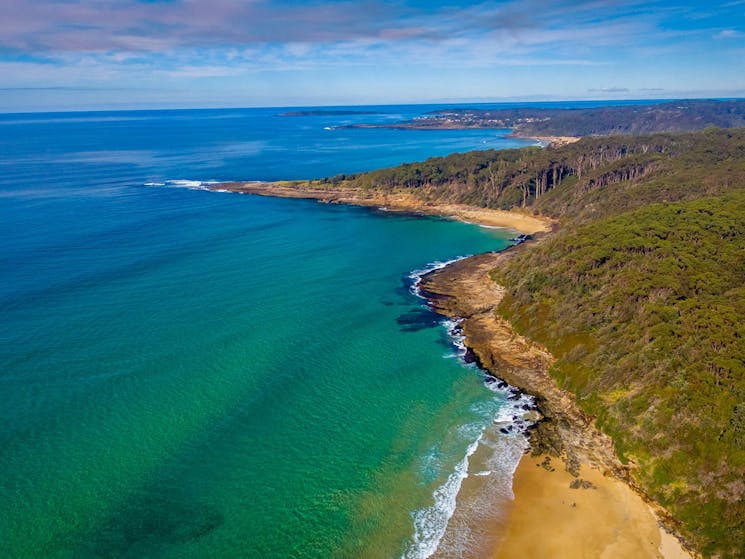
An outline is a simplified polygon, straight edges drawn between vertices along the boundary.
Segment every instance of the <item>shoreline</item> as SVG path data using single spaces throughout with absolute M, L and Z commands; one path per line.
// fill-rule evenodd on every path
M 412 130 L 426 131 L 433 130 L 511 130 L 510 133 L 505 135 L 504 138 L 509 138 L 523 140 L 532 140 L 538 142 L 541 147 L 559 147 L 579 141 L 583 138 L 579 136 L 549 135 L 543 135 L 521 134 L 519 128 L 500 127 L 490 126 L 479 124 L 467 124 L 455 122 L 420 123 L 418 122 L 401 122 L 403 123 L 380 124 L 360 124 L 341 126 L 337 128 L 346 129 L 379 129 Z
M 547 349 L 517 334 L 507 321 L 496 315 L 496 309 L 506 290 L 492 281 L 487 274 L 524 247 L 517 245 L 497 253 L 485 253 L 457 260 L 423 275 L 420 284 L 421 293 L 432 309 L 444 316 L 461 321 L 464 343 L 485 373 L 506 382 L 534 398 L 541 417 L 530 433 L 529 450 L 519 462 L 513 478 L 514 501 L 504 520 L 487 539 L 495 545 L 491 558 L 510 559 L 525 541 L 543 547 L 534 554 L 568 559 L 581 556 L 616 557 L 624 548 L 630 553 L 622 556 L 660 559 L 691 559 L 696 556 L 686 549 L 670 527 L 675 527 L 675 519 L 633 483 L 628 470 L 617 458 L 612 439 L 594 428 L 594 424 L 576 405 L 574 396 L 558 387 L 547 372 L 555 359 Z M 339 203 L 426 216 L 437 216 L 489 227 L 503 227 L 537 237 L 537 242 L 558 228 L 556 220 L 514 211 L 481 209 L 463 205 L 428 203 L 401 192 L 386 193 L 338 188 L 315 188 L 292 182 L 235 182 L 210 185 L 211 190 L 275 197 L 309 199 L 324 203 Z M 583 508 L 589 510 L 567 516 L 566 511 L 556 505 L 576 494 L 565 479 L 587 479 L 605 495 L 622 496 L 618 502 L 606 499 Z M 571 541 L 560 535 L 568 531 L 563 525 L 567 518 L 575 518 L 585 531 Z M 559 462 L 559 468 L 536 468 L 536 454 Z M 613 530 L 605 530 L 592 521 L 609 515 L 616 519 Z M 641 529 L 646 536 L 642 539 L 633 534 Z M 546 538 L 547 526 L 551 526 L 551 538 Z M 606 551 L 598 555 L 592 554 L 598 549 Z M 563 548 L 567 555 L 556 555 Z M 556 512 L 552 518 L 546 511 Z
M 573 136 L 522 136 L 518 134 L 511 134 L 506 137 L 522 139 L 531 139 L 536 141 L 543 147 L 560 147 L 574 143 L 582 139 L 581 137 Z
M 207 187 L 211 190 L 284 198 L 310 199 L 323 203 L 333 203 L 375 208 L 391 212 L 411 213 L 426 216 L 436 216 L 486 227 L 500 227 L 510 229 L 529 235 L 553 230 L 556 226 L 556 221 L 546 217 L 521 212 L 472 207 L 462 204 L 425 202 L 405 192 L 382 192 L 340 188 L 316 188 L 305 186 L 305 182 L 235 182 L 212 184 Z
M 489 272 L 510 258 L 523 247 L 516 246 L 499 253 L 486 253 L 460 260 L 423 277 L 422 289 L 434 310 L 451 318 L 460 318 L 465 343 L 484 370 L 534 398 L 542 418 L 531 432 L 530 443 L 532 454 L 524 454 L 513 478 L 514 501 L 504 526 L 493 538 L 497 542 L 493 556 L 503 559 L 525 554 L 524 544 L 534 549 L 528 556 L 567 557 L 630 557 L 674 559 L 689 559 L 694 557 L 668 527 L 675 527 L 675 521 L 665 510 L 649 498 L 632 480 L 628 468 L 617 459 L 612 439 L 595 428 L 594 423 L 577 406 L 574 395 L 559 388 L 550 376 L 549 370 L 555 359 L 546 348 L 517 334 L 508 322 L 497 315 L 496 309 L 507 290 L 490 279 Z M 569 514 L 558 505 L 575 494 L 568 481 L 587 479 L 606 496 L 615 495 L 613 499 L 590 500 L 592 506 L 585 506 L 589 514 Z M 535 468 L 535 454 L 560 462 L 559 467 Z M 613 529 L 608 531 L 605 520 L 599 526 L 596 519 L 614 517 Z M 569 530 L 566 522 L 575 516 L 578 525 Z M 641 529 L 648 535 L 642 541 L 635 533 Z M 566 538 L 566 532 L 582 534 Z

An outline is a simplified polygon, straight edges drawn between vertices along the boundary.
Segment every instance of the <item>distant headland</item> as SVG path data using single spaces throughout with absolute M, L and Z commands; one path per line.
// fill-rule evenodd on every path
M 410 120 L 392 123 L 347 125 L 342 128 L 383 128 L 429 130 L 454 129 L 512 129 L 511 136 L 525 138 L 578 137 L 620 134 L 642 134 L 662 132 L 685 132 L 701 130 L 709 126 L 728 128 L 745 126 L 745 99 L 732 100 L 684 100 L 642 105 L 626 105 L 568 109 L 558 108 L 524 107 L 492 109 L 457 108 L 435 111 Z

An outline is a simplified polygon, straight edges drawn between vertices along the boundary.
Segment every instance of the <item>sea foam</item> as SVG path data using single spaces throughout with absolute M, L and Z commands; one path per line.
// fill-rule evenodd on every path
M 421 283 L 424 276 L 436 270 L 441 269 L 451 264 L 469 257 L 471 255 L 466 255 L 464 256 L 460 256 L 450 260 L 444 261 L 435 261 L 427 265 L 423 268 L 412 271 L 408 276 L 408 278 L 411 282 L 411 292 L 418 297 L 427 301 L 421 290 Z
M 144 183 L 144 186 L 153 187 L 164 187 L 185 188 L 195 190 L 210 190 L 211 185 L 219 184 L 221 181 L 207 181 L 183 179 L 177 179 L 173 180 L 167 180 L 163 182 L 153 181 Z
M 449 521 L 456 509 L 456 499 L 463 481 L 468 475 L 469 457 L 473 455 L 478 448 L 481 436 L 468 446 L 465 457 L 456 465 L 454 472 L 449 475 L 445 483 L 436 489 L 433 495 L 435 504 L 413 512 L 414 532 L 411 543 L 403 556 L 404 559 L 425 559 L 431 556 L 437 549 L 447 527 Z
M 177 180 L 170 180 L 166 181 L 167 185 L 177 187 L 192 189 L 204 190 L 208 189 L 210 185 L 218 184 L 218 181 L 203 181 L 197 180 L 179 179 Z
M 464 365 L 482 372 L 485 386 L 499 398 L 500 406 L 495 413 L 491 407 L 476 411 L 485 418 L 482 424 L 466 424 L 459 430 L 466 440 L 473 440 L 467 447 L 465 455 L 456 465 L 443 484 L 433 491 L 433 505 L 412 512 L 414 533 L 401 559 L 426 559 L 439 551 L 449 555 L 459 556 L 474 550 L 478 540 L 463 523 L 459 523 L 458 533 L 448 534 L 447 542 L 443 542 L 450 522 L 457 510 L 457 499 L 464 479 L 468 478 L 469 460 L 482 444 L 486 444 L 491 450 L 485 464 L 488 468 L 477 471 L 472 475 L 488 480 L 489 495 L 480 496 L 477 503 L 467 503 L 464 515 L 476 518 L 485 508 L 480 499 L 491 499 L 494 492 L 503 498 L 512 498 L 511 480 L 520 458 L 528 444 L 525 435 L 532 422 L 525 417 L 526 411 L 535 407 L 533 398 L 520 392 L 506 383 L 486 374 L 473 363 L 467 363 L 465 359 L 468 351 L 462 329 L 462 318 L 445 318 L 440 322 L 447 332 L 455 353 L 446 357 L 457 357 Z M 426 274 L 468 257 L 464 256 L 446 261 L 437 261 L 410 273 L 408 277 L 411 282 L 410 290 L 416 296 L 426 300 L 421 287 L 422 279 Z M 444 543 L 447 549 L 442 549 Z

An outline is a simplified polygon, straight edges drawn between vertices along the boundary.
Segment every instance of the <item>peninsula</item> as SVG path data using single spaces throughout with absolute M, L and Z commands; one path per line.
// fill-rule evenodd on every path
M 567 109 L 531 107 L 486 109 L 472 108 L 455 108 L 436 111 L 407 121 L 379 124 L 359 124 L 343 126 L 347 128 L 389 128 L 427 130 L 450 129 L 512 129 L 511 136 L 527 138 L 547 138 L 549 142 L 567 143 L 579 137 L 617 134 L 640 134 L 645 133 L 695 131 L 710 126 L 729 128 L 745 126 L 745 100 L 682 100 L 669 102 Z

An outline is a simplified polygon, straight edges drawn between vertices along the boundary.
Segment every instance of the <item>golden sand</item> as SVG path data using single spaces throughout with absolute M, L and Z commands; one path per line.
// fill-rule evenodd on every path
M 644 500 L 627 485 L 586 466 L 582 466 L 579 479 L 566 472 L 564 462 L 553 458 L 548 469 L 541 465 L 546 457 L 525 455 L 519 464 L 512 484 L 515 496 L 503 535 L 493 555 L 497 559 L 538 558 L 569 559 L 690 559 L 691 555 L 684 550 L 678 541 L 660 527 L 654 514 Z M 578 480 L 589 482 L 589 488 L 571 488 L 569 484 Z
M 532 136 L 532 138 L 552 147 L 559 147 L 573 143 L 574 143 L 582 139 L 581 137 L 567 136 Z

